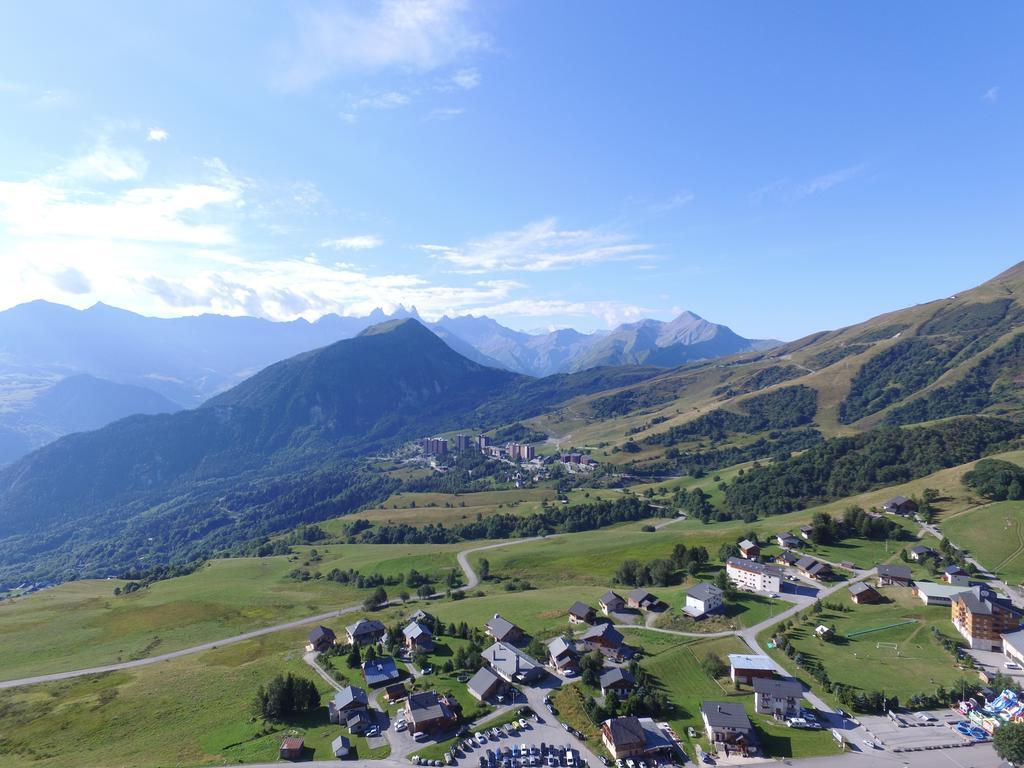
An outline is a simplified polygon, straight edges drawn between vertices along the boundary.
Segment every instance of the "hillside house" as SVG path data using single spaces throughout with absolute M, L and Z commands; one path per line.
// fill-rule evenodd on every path
M 662 606 L 662 602 L 654 595 L 648 591 L 642 588 L 638 588 L 629 592 L 627 599 L 627 605 L 636 610 L 646 611 L 655 610 Z
M 806 556 L 799 559 L 795 566 L 800 574 L 807 578 L 815 580 L 821 580 L 829 578 L 832 574 L 832 569 L 830 565 L 809 556 Z
M 607 720 L 601 723 L 601 741 L 614 759 L 619 760 L 642 756 L 671 756 L 675 751 L 675 742 L 651 718 L 620 717 Z
M 624 636 L 609 623 L 600 623 L 590 627 L 580 636 L 579 641 L 583 646 L 590 650 L 598 650 L 606 654 L 617 655 L 621 652 L 624 641 Z
M 501 642 L 496 642 L 481 653 L 481 656 L 495 674 L 507 682 L 530 685 L 534 684 L 544 677 L 545 673 L 541 664 L 530 656 L 512 645 Z
M 922 545 L 918 545 L 910 549 L 908 553 L 909 559 L 915 562 L 919 562 L 930 557 L 934 557 L 936 554 L 932 548 Z
M 945 583 L 954 586 L 969 586 L 969 573 L 958 565 L 949 565 L 943 571 L 942 578 Z
M 776 564 L 783 566 L 795 566 L 796 562 L 800 559 L 800 556 L 789 550 L 783 550 L 777 554 L 774 559 Z
M 381 687 L 397 680 L 402 676 L 393 658 L 389 657 L 379 657 L 362 663 L 361 668 L 363 679 L 369 687 Z
M 686 603 L 682 610 L 687 615 L 693 618 L 700 618 L 721 608 L 723 604 L 723 591 L 711 583 L 700 583 L 686 591 Z
M 760 546 L 748 539 L 744 539 L 737 544 L 741 557 L 745 559 L 756 560 L 760 557 L 761 550 Z
M 498 614 L 494 614 L 492 618 L 485 624 L 485 631 L 494 641 L 509 643 L 516 643 L 521 641 L 524 636 L 523 630 Z
M 483 703 L 491 700 L 497 696 L 503 694 L 507 689 L 507 683 L 499 677 L 488 667 L 481 667 L 467 683 L 467 689 L 474 698 Z
M 347 686 L 335 694 L 334 698 L 328 702 L 329 722 L 338 724 L 342 723 L 349 711 L 360 709 L 366 709 L 368 705 L 368 697 L 363 689 L 352 686 Z
M 856 604 L 873 604 L 879 602 L 881 595 L 876 589 L 863 582 L 856 582 L 848 588 L 852 601 Z
M 726 563 L 726 573 L 728 578 L 739 587 L 761 592 L 778 592 L 781 588 L 783 572 L 779 567 L 758 563 L 754 561 L 730 556 Z
M 618 667 L 612 667 L 603 672 L 600 678 L 600 687 L 602 695 L 606 695 L 613 691 L 618 695 L 620 699 L 625 698 L 635 685 L 635 680 L 629 670 Z
M 918 511 L 918 506 L 916 502 L 904 496 L 899 495 L 890 499 L 882 504 L 883 511 L 890 514 L 896 514 L 905 515 L 914 513 Z
M 351 751 L 351 747 L 349 739 L 342 735 L 340 735 L 332 741 L 331 748 L 333 755 L 337 758 L 342 759 L 347 757 Z
M 952 597 L 951 617 L 954 626 L 966 640 L 968 647 L 979 650 L 1003 651 L 1002 635 L 1016 632 L 1020 628 L 1021 612 L 1008 599 L 1000 597 L 986 587 L 978 586 L 966 590 Z
M 433 650 L 432 633 L 430 629 L 425 625 L 414 621 L 409 624 L 403 629 L 403 633 L 405 645 L 408 650 L 413 653 L 422 652 L 429 652 Z
M 810 541 L 812 536 L 813 530 L 813 526 L 805 524 L 800 526 L 798 530 L 801 538 L 806 541 Z
M 883 564 L 876 566 L 879 586 L 900 586 L 909 587 L 912 582 L 912 573 L 909 567 L 900 565 L 893 565 Z
M 315 628 L 309 632 L 306 650 L 310 652 L 324 653 L 331 649 L 336 643 L 336 636 L 333 630 L 322 625 Z
M 823 640 L 830 640 L 835 636 L 835 632 L 831 627 L 824 625 L 817 625 L 814 631 L 815 636 Z
M 596 613 L 595 609 L 581 601 L 577 601 L 570 607 L 568 612 L 569 622 L 573 624 L 592 624 L 596 619 Z
M 757 743 L 756 734 L 742 704 L 735 702 L 704 701 L 701 705 L 701 715 L 707 739 L 718 752 L 723 752 L 727 755 L 736 755 L 748 757 L 757 755 Z
M 388 703 L 394 703 L 402 700 L 406 698 L 408 694 L 408 691 L 403 683 L 393 683 L 384 688 L 383 696 Z
M 625 600 L 619 595 L 612 591 L 607 591 L 599 600 L 599 608 L 606 616 L 612 613 L 621 612 L 626 606 Z
M 776 675 L 776 666 L 769 657 L 761 655 L 743 654 L 729 654 L 730 672 L 730 678 L 735 683 L 751 684 L 755 678 L 770 678 Z
M 374 720 L 367 708 L 349 710 L 342 713 L 342 721 L 352 735 L 362 735 L 374 725 Z
M 385 640 L 387 634 L 387 630 L 383 623 L 378 620 L 372 619 L 361 619 L 346 628 L 350 644 L 364 646 Z
M 793 678 L 783 679 L 756 678 L 753 683 L 755 694 L 755 712 L 779 719 L 795 716 L 799 714 L 803 690 L 801 683 Z
M 404 708 L 405 718 L 410 732 L 415 734 L 422 732 L 431 733 L 450 729 L 456 727 L 461 711 L 461 706 L 452 698 L 440 695 L 433 691 L 427 691 L 411 694 L 407 697 Z
M 547 646 L 550 666 L 560 672 L 564 672 L 568 670 L 575 670 L 578 665 L 578 655 L 572 643 L 562 636 L 559 636 L 550 641 Z
M 776 535 L 775 538 L 778 546 L 784 549 L 796 549 L 802 546 L 802 541 L 790 532 L 784 532 Z

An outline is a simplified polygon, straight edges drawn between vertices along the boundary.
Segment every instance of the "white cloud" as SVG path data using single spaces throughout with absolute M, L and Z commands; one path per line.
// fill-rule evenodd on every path
M 358 235 L 322 241 L 321 246 L 335 250 L 366 250 L 380 247 L 384 243 L 380 237 L 373 235 Z
M 469 52 L 485 48 L 488 44 L 486 36 L 474 29 L 466 0 L 382 0 L 371 5 L 304 8 L 296 16 L 297 35 L 285 52 L 285 69 L 279 83 L 287 88 L 305 88 L 339 73 L 358 71 L 374 71 L 392 68 L 408 71 L 430 71 Z
M 798 186 L 796 192 L 798 197 L 805 197 L 815 195 L 827 191 L 859 176 L 864 169 L 863 164 L 840 169 L 814 178 Z
M 653 206 L 654 213 L 663 213 L 678 209 L 687 205 L 695 199 L 695 195 L 693 192 L 684 190 L 677 193 Z
M 651 311 L 635 305 L 616 302 L 602 301 L 593 301 L 573 302 L 561 300 L 527 299 L 514 299 L 509 301 L 487 306 L 468 308 L 467 312 L 473 314 L 486 314 L 493 317 L 534 318 L 598 317 L 610 328 L 623 323 L 639 320 Z
M 602 262 L 651 258 L 651 245 L 633 242 L 624 234 L 593 229 L 573 230 L 559 230 L 554 218 L 532 223 L 520 229 L 498 233 L 458 246 L 427 244 L 419 246 L 428 254 L 453 264 L 457 271 L 471 274 L 493 271 L 516 271 L 533 272 L 567 268 Z
M 160 142 L 164 141 L 169 137 L 169 133 L 164 128 L 154 127 L 149 130 L 147 134 L 147 141 L 154 142 Z
M 91 152 L 73 160 L 62 169 L 63 174 L 74 178 L 103 180 L 121 182 L 141 179 L 145 173 L 148 164 L 145 158 L 136 150 L 128 148 L 114 148 L 105 141 L 101 141 Z
M 360 99 L 352 104 L 354 110 L 364 109 L 372 109 L 385 110 L 392 109 L 407 105 L 411 101 L 408 95 L 395 91 L 391 91 Z
M 457 71 L 452 78 L 453 84 L 464 90 L 470 90 L 475 88 L 481 83 L 481 76 L 478 70 L 474 68 L 468 68 Z
M 992 103 L 996 102 L 999 98 L 1001 90 L 999 86 L 993 86 L 984 91 L 982 98 L 986 101 Z
M 461 108 L 436 108 L 431 111 L 427 118 L 429 120 L 448 120 L 463 114 L 464 110 Z

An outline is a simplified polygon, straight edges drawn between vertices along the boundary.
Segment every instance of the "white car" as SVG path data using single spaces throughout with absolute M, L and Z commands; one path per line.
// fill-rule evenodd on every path
M 422 731 L 415 733 L 413 737 L 415 741 L 419 742 L 426 741 L 429 737 L 427 733 Z
M 480 733 L 475 734 L 475 738 L 478 744 L 482 746 L 487 744 L 488 740 L 486 736 Z
M 527 722 L 526 720 L 521 718 L 518 722 L 520 729 L 524 730 L 528 727 Z
M 1006 662 L 1004 665 L 1005 668 L 1011 670 L 1019 670 L 1023 669 L 1021 665 L 1014 662 Z
M 402 732 L 407 729 L 407 725 L 406 721 L 402 720 L 397 720 L 394 725 L 394 730 L 397 732 Z

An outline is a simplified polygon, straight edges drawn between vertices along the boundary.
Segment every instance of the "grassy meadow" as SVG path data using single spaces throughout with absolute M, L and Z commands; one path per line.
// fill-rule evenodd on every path
M 1003 501 L 980 506 L 944 519 L 942 526 L 943 533 L 959 546 L 963 548 L 989 570 L 1013 584 L 1024 582 L 1024 501 Z

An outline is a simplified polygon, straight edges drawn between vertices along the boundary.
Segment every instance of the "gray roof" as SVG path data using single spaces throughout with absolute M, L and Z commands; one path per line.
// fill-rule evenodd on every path
M 952 597 L 953 599 L 964 603 L 967 608 L 971 613 L 983 615 L 991 614 L 993 610 L 992 604 L 987 600 L 980 597 L 980 595 L 971 590 L 967 590 Z
M 635 682 L 633 675 L 628 670 L 618 667 L 612 667 L 604 672 L 600 678 L 600 687 L 603 689 L 607 687 L 622 683 L 632 686 Z
M 933 551 L 929 546 L 919 545 L 912 548 L 911 552 L 919 555 L 927 553 Z
M 770 658 L 764 655 L 746 654 L 729 654 L 729 658 L 730 666 L 734 669 L 775 671 L 776 667 Z
M 730 557 L 726 562 L 728 565 L 754 573 L 771 575 L 780 577 L 784 574 L 779 567 L 768 565 L 750 560 L 734 557 Z
M 858 582 L 853 584 L 848 588 L 850 593 L 855 596 L 867 592 L 877 592 L 871 586 L 863 582 Z
M 319 625 L 309 632 L 308 638 L 309 642 L 315 645 L 322 639 L 326 639 L 333 643 L 336 638 L 335 633 L 329 628 Z
M 570 607 L 568 611 L 570 615 L 577 616 L 583 618 L 594 612 L 594 609 L 581 601 L 576 601 Z
M 391 657 L 380 657 L 370 661 L 364 662 L 362 666 L 363 675 L 368 685 L 373 686 L 382 684 L 398 678 L 400 675 L 399 671 L 394 661 Z
M 605 605 L 608 605 L 617 602 L 624 602 L 623 598 L 619 595 L 612 591 L 608 591 L 600 598 L 600 602 Z
M 896 505 L 901 505 L 910 500 L 906 497 L 901 495 L 897 495 L 885 502 L 883 506 Z
M 638 602 L 651 601 L 656 601 L 657 599 L 654 595 L 645 589 L 641 588 L 637 588 L 629 591 L 629 598 L 634 601 Z
M 704 701 L 701 705 L 701 711 L 708 724 L 713 727 L 720 727 L 738 729 L 751 729 L 751 723 L 742 704 L 733 702 Z
M 712 584 L 704 582 L 698 584 L 686 591 L 686 595 L 698 600 L 705 601 L 715 596 L 722 596 L 723 593 L 721 589 Z
M 559 636 L 548 642 L 548 650 L 551 657 L 556 659 L 567 653 L 576 653 L 574 648 L 563 636 Z
M 634 717 L 619 717 L 605 721 L 608 727 L 608 733 L 613 744 L 618 745 L 638 743 L 645 743 L 646 739 L 645 731 L 638 718 Z
M 908 566 L 896 565 L 880 564 L 875 567 L 879 576 L 885 576 L 907 580 L 911 580 L 912 572 Z
M 744 539 L 738 543 L 738 546 L 741 550 L 759 546 L 753 542 L 748 539 Z
M 498 640 L 501 640 L 513 633 L 517 631 L 521 631 L 516 625 L 496 613 L 485 625 L 489 633 Z
M 341 710 L 345 709 L 354 704 L 364 707 L 368 706 L 368 700 L 366 692 L 362 689 L 349 685 L 337 692 L 333 701 L 336 709 Z
M 603 638 L 611 642 L 616 646 L 621 645 L 624 640 L 623 635 L 610 624 L 605 622 L 589 627 L 581 636 L 580 639 L 586 641 L 598 638 Z
M 331 745 L 333 753 L 337 755 L 339 751 L 347 752 L 351 746 L 348 738 L 342 735 L 334 739 Z
M 432 690 L 418 693 L 410 694 L 407 700 L 407 709 L 414 722 L 421 722 L 445 717 L 449 715 L 447 708 L 440 700 L 438 694 Z
M 481 667 L 467 683 L 467 688 L 482 698 L 489 692 L 496 682 L 501 682 L 501 679 L 496 675 L 487 667 Z
M 490 665 L 493 670 L 503 676 L 514 678 L 522 676 L 529 676 L 535 674 L 542 667 L 537 661 L 522 651 L 506 643 L 498 641 L 483 651 L 481 655 Z
M 959 566 L 954 564 L 946 567 L 943 571 L 943 573 L 952 575 L 957 574 L 968 574 L 965 570 Z
M 784 697 L 801 698 L 803 693 L 803 688 L 800 682 L 792 678 L 786 679 L 754 678 L 753 687 L 756 693 L 761 693 L 776 697 Z
M 808 570 L 812 567 L 819 562 L 814 558 L 810 556 L 804 556 L 799 559 L 796 563 L 796 567 L 802 570 Z
M 357 637 L 361 635 L 375 634 L 387 632 L 384 624 L 378 620 L 374 619 L 360 619 L 360 620 L 346 627 L 347 632 L 353 637 Z
M 406 638 L 414 641 L 424 637 L 428 639 L 432 637 L 431 631 L 424 625 L 414 621 L 412 622 L 404 628 L 403 633 Z

